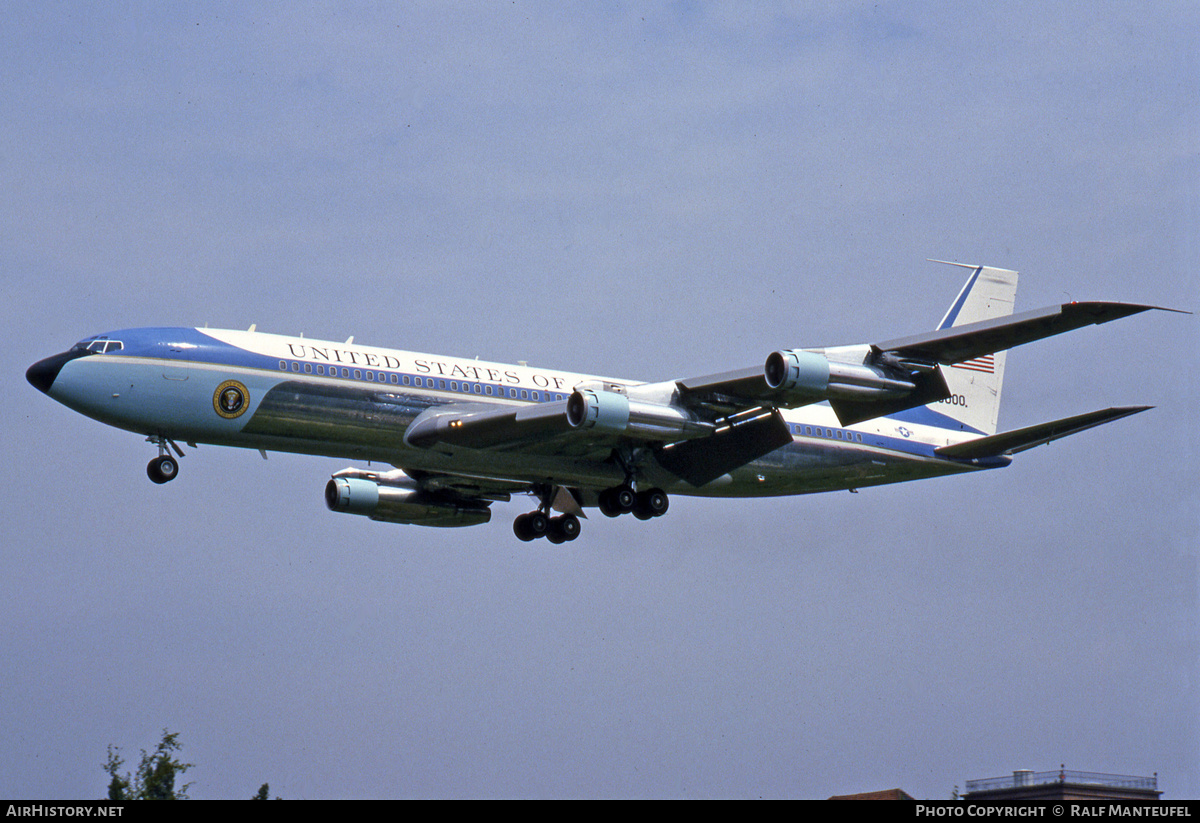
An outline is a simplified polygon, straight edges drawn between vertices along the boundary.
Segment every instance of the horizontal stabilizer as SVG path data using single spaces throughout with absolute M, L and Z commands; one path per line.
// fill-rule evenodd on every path
M 975 459 L 1014 454 L 1100 425 L 1150 409 L 1151 405 L 1110 408 L 985 437 L 953 445 L 936 448 L 935 453 L 943 457 Z
M 872 345 L 874 350 L 896 356 L 901 360 L 928 363 L 954 364 L 1094 324 L 1105 323 L 1149 310 L 1177 311 L 1155 306 L 1106 302 L 1083 302 L 1045 308 L 1019 314 L 958 326 Z

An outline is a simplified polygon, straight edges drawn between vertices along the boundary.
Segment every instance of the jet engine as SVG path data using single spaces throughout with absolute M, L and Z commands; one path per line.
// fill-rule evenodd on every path
M 573 428 L 593 429 L 598 432 L 613 433 L 649 439 L 683 439 L 710 435 L 714 429 L 713 424 L 701 419 L 688 409 L 670 404 L 644 402 L 632 400 L 623 394 L 600 389 L 582 388 L 574 391 L 568 399 L 566 416 L 568 424 Z
M 764 378 L 770 388 L 800 399 L 878 400 L 902 397 L 914 391 L 917 385 L 909 379 L 899 379 L 874 366 L 833 361 L 818 353 L 801 350 L 780 350 L 769 355 L 764 365 Z
M 327 484 L 325 490 L 326 504 L 330 510 L 367 516 L 373 520 L 394 523 L 441 527 L 460 527 L 488 523 L 492 513 L 485 502 L 467 500 L 422 490 L 416 481 L 400 470 L 384 473 L 368 472 L 356 469 L 347 469 L 334 475 Z

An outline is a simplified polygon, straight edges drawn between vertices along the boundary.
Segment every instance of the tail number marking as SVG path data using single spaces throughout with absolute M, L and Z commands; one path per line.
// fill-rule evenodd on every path
M 968 404 L 965 396 L 958 394 L 953 394 L 946 398 L 938 401 L 938 403 L 967 408 Z

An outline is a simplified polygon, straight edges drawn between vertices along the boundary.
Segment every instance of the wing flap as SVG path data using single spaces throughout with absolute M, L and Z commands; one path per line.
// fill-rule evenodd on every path
M 1152 406 L 1134 406 L 1109 408 L 985 437 L 953 445 L 936 448 L 935 452 L 938 456 L 966 459 L 977 459 L 1014 454 L 1110 422 L 1148 410 Z
M 667 470 L 694 486 L 699 487 L 793 441 L 786 423 L 778 410 L 770 410 L 760 416 L 730 427 L 708 437 L 671 444 L 656 452 L 657 461 Z

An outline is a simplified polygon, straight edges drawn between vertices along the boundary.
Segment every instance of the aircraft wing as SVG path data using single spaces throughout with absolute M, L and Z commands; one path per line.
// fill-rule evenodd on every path
M 948 398 L 951 394 L 941 368 L 1088 325 L 1103 323 L 1159 307 L 1105 302 L 1067 304 L 849 349 L 775 351 L 763 367 L 742 369 L 655 385 L 660 394 L 637 393 L 634 387 L 578 386 L 567 400 L 518 406 L 464 402 L 432 407 L 421 413 L 406 429 L 405 443 L 416 448 L 443 449 L 519 450 L 532 454 L 608 459 L 616 448 L 627 446 L 652 448 L 662 466 L 698 487 L 791 441 L 791 434 L 779 411 L 827 400 L 844 426 Z M 1099 412 L 945 448 L 944 456 L 969 458 L 1010 453 L 1139 411 L 1140 407 Z
M 774 409 L 751 403 L 729 414 L 696 414 L 674 404 L 634 402 L 611 392 L 575 391 L 567 400 L 515 407 L 475 403 L 452 403 L 427 409 L 410 424 L 404 436 L 408 445 L 419 448 L 463 448 L 503 450 L 513 448 L 544 454 L 607 453 L 624 441 L 652 445 L 675 444 L 693 439 L 715 444 L 739 454 L 756 449 L 747 438 L 758 441 L 765 435 L 767 442 L 754 456 L 742 459 L 738 466 L 791 440 L 786 424 Z
M 1116 407 L 1092 412 L 952 445 L 936 448 L 934 453 L 945 457 L 975 459 L 1014 454 L 1110 422 L 1148 410 L 1152 406 L 1135 406 L 1131 407 Z
M 914 361 L 922 363 L 954 364 L 1094 324 L 1101 324 L 1153 309 L 1175 311 L 1155 306 L 1106 302 L 1082 302 L 1044 308 L 1010 316 L 958 326 L 872 345 L 873 351 L 891 354 L 904 361 Z
M 861 362 L 843 362 L 811 350 L 779 351 L 769 357 L 764 368 L 748 368 L 676 381 L 682 403 L 730 412 L 757 405 L 772 408 L 791 408 L 827 400 L 844 426 L 948 398 L 950 393 L 940 367 L 963 362 L 1093 324 L 1101 324 L 1152 309 L 1177 311 L 1154 306 L 1108 302 L 1088 302 L 1067 304 L 952 327 L 869 345 Z
M 430 408 L 418 416 L 407 429 L 405 439 L 409 445 L 420 448 L 432 448 L 440 444 L 478 449 L 499 448 L 521 445 L 566 433 L 571 427 L 567 420 L 567 400 L 515 407 L 470 403 L 454 403 Z
M 526 453 L 608 458 L 617 446 L 634 444 L 653 448 L 663 466 L 697 487 L 791 442 L 791 434 L 778 410 L 755 404 L 731 414 L 701 417 L 671 404 L 632 403 L 610 392 L 574 392 L 569 400 L 512 408 L 469 403 L 433 407 L 420 414 L 408 428 L 404 440 L 413 447 L 451 450 L 457 447 L 502 450 L 520 448 Z

